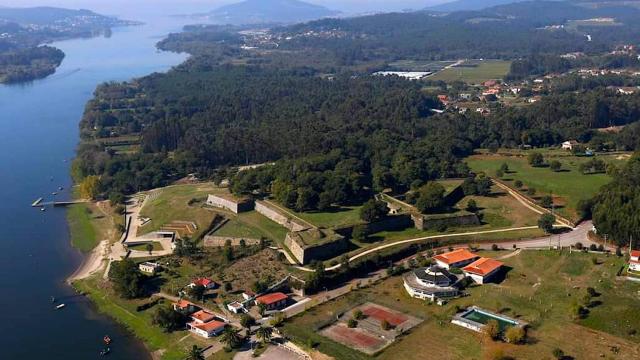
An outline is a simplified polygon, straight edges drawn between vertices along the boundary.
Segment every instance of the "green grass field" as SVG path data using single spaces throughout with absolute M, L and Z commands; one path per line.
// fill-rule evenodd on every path
M 197 237 L 208 228 L 215 214 L 214 212 L 207 209 L 202 208 L 202 204 L 206 199 L 208 195 L 227 191 L 226 189 L 217 187 L 211 183 L 202 183 L 200 184 L 179 185 L 168 187 L 161 189 L 159 195 L 146 203 L 145 207 L 141 211 L 141 216 L 151 218 L 151 222 L 144 226 L 139 228 L 140 234 L 145 234 L 159 229 L 164 225 L 174 221 L 190 221 L 195 222 L 198 226 L 198 231 L 192 235 L 193 238 Z M 201 201 L 191 205 L 188 204 L 191 199 L 195 199 Z
M 129 250 L 142 251 L 148 251 L 147 248 L 147 244 L 137 244 L 128 246 Z M 155 251 L 159 251 L 164 250 L 164 249 L 160 243 L 156 242 L 152 242 L 152 250 Z
M 221 228 L 214 233 L 217 236 L 242 237 L 258 239 L 264 237 L 277 242 L 283 242 L 287 233 L 287 229 L 254 211 L 249 212 L 241 213 L 239 215 L 230 217 L 230 220 Z
M 92 223 L 92 214 L 88 212 L 89 206 L 82 204 L 70 206 L 67 209 L 67 222 L 68 222 L 72 246 L 84 252 L 90 252 L 99 242 L 96 231 Z
M 370 301 L 420 317 L 425 321 L 382 352 L 374 359 L 424 359 L 426 349 L 437 349 L 438 359 L 492 359 L 496 351 L 521 359 L 551 359 L 553 348 L 561 348 L 567 355 L 577 359 L 590 359 L 595 354 L 605 354 L 604 359 L 635 359 L 640 348 L 637 337 L 632 330 L 640 329 L 640 317 L 633 304 L 637 307 L 639 284 L 615 281 L 615 273 L 624 262 L 621 258 L 599 256 L 599 265 L 592 265 L 592 254 L 537 251 L 525 251 L 519 255 L 503 260 L 510 269 L 502 283 L 472 287 L 468 289 L 469 296 L 457 299 L 442 307 L 409 297 L 404 290 L 401 277 L 393 277 L 369 288 L 353 291 L 347 295 L 313 309 L 287 322 L 284 331 L 302 346 L 316 345 L 318 350 L 336 358 L 345 359 L 370 359 L 374 358 L 336 343 L 318 334 L 318 329 L 331 323 L 336 316 L 358 304 Z M 450 323 L 457 307 L 465 308 L 471 305 L 477 305 L 484 309 L 524 320 L 530 324 L 529 337 L 532 341 L 523 346 L 490 341 L 481 335 Z M 594 298 L 587 317 L 581 320 L 575 319 L 571 311 L 572 303 L 584 297 L 586 286 L 593 286 L 600 295 Z M 488 256 L 498 257 L 508 252 L 484 252 Z M 616 346 L 619 352 L 614 355 L 610 346 Z M 581 341 L 568 341 L 567 334 Z
M 359 215 L 361 206 L 342 206 L 344 207 L 337 208 L 330 211 L 321 212 L 317 211 L 313 212 L 296 212 L 290 209 L 286 209 L 293 214 L 318 227 L 329 228 L 334 228 L 356 224 L 363 223 Z
M 607 174 L 599 174 L 583 175 L 578 168 L 581 163 L 589 160 L 589 158 L 570 156 L 556 157 L 563 164 L 563 172 L 554 172 L 546 167 L 533 167 L 528 164 L 527 158 L 523 156 L 519 157 L 495 155 L 475 155 L 466 160 L 473 171 L 486 173 L 491 176 L 495 176 L 495 172 L 505 162 L 511 171 L 502 178 L 513 186 L 513 181 L 518 180 L 522 181 L 526 187 L 532 187 L 536 189 L 536 196 L 553 193 L 560 214 L 575 220 L 578 216 L 576 210 L 577 203 L 581 200 L 593 197 L 601 187 L 612 180 Z M 599 156 L 606 161 L 620 162 L 615 157 Z
M 448 82 L 459 80 L 472 84 L 479 84 L 487 80 L 496 79 L 501 79 L 509 72 L 511 61 L 491 60 L 483 61 L 476 67 L 458 67 L 445 69 L 427 78 L 435 81 L 440 80 Z

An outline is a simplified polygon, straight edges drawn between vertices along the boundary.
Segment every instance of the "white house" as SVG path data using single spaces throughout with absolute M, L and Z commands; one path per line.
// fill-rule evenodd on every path
M 160 264 L 152 262 L 144 262 L 139 264 L 139 268 L 141 272 L 153 275 L 155 275 L 157 271 L 161 268 Z
M 629 270 L 634 271 L 640 272 L 640 250 L 633 250 L 630 252 L 629 269 Z
M 576 141 L 574 140 L 570 140 L 562 143 L 562 149 L 567 150 L 573 150 L 573 148 L 580 144 Z
M 198 278 L 188 285 L 191 289 L 197 286 L 202 286 L 206 289 L 214 289 L 218 287 L 217 283 L 207 278 Z
M 449 269 L 453 267 L 460 268 L 471 263 L 480 257 L 464 248 L 460 248 L 450 252 L 444 253 L 433 257 L 438 266 L 445 269 Z
M 225 323 L 217 320 L 213 320 L 205 323 L 192 322 L 187 324 L 187 329 L 191 332 L 195 334 L 204 338 L 210 338 L 218 335 L 223 332 L 226 325 Z
M 227 309 L 232 312 L 236 314 L 240 314 L 245 313 L 247 312 L 246 308 L 239 302 L 235 301 L 228 304 L 227 305 Z
M 490 281 L 500 270 L 504 264 L 502 262 L 489 258 L 481 258 L 464 267 L 462 270 L 465 275 L 469 277 L 478 284 L 483 284 Z

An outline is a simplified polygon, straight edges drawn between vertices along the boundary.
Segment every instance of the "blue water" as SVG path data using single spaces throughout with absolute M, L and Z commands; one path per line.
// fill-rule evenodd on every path
M 54 44 L 66 53 L 65 61 L 55 74 L 45 79 L 22 85 L 0 86 L 0 359 L 86 359 L 99 358 L 98 353 L 102 346 L 102 337 L 108 333 L 114 340 L 109 359 L 149 359 L 145 349 L 126 331 L 105 317 L 98 314 L 84 297 L 79 296 L 63 282 L 78 266 L 82 260 L 82 254 L 70 247 L 64 208 L 48 209 L 45 213 L 29 206 L 36 198 L 49 195 L 59 187 L 70 188 L 69 166 L 78 142 L 78 126 L 84 107 L 98 84 L 107 81 L 121 81 L 168 69 L 184 60 L 185 55 L 157 52 L 154 44 L 169 32 L 177 31 L 182 27 L 175 20 L 153 19 L 150 25 L 115 29 L 111 37 L 64 41 Z M 54 310 L 49 297 L 53 295 L 68 305 L 63 310 Z M 70 194 L 65 190 L 57 199 L 66 199 Z

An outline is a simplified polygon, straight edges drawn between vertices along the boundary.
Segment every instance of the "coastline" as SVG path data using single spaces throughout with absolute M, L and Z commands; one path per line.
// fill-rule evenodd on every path
M 67 284 L 71 285 L 75 281 L 85 279 L 98 272 L 106 268 L 105 262 L 107 253 L 109 246 L 109 240 L 103 240 L 89 253 L 84 255 L 84 259 L 76 270 L 70 275 L 66 279 Z

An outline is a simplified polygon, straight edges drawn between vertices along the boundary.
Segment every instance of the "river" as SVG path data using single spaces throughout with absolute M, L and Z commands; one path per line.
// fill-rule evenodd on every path
M 53 44 L 66 52 L 66 58 L 55 74 L 45 79 L 22 85 L 0 86 L 0 232 L 0 359 L 85 359 L 98 358 L 103 336 L 108 333 L 114 340 L 110 359 L 150 359 L 144 347 L 129 333 L 103 315 L 98 314 L 87 299 L 77 295 L 64 281 L 80 264 L 83 255 L 71 247 L 64 208 L 50 208 L 43 212 L 29 206 L 36 198 L 43 197 L 49 200 L 60 185 L 66 189 L 56 198 L 68 200 L 71 183 L 69 169 L 79 137 L 78 125 L 85 105 L 97 85 L 106 81 L 121 81 L 168 69 L 184 61 L 185 55 L 155 51 L 155 43 L 170 32 L 180 30 L 179 20 L 152 19 L 147 25 L 114 29 L 112 37 L 71 40 Z M 67 306 L 56 311 L 50 301 L 52 295 Z

